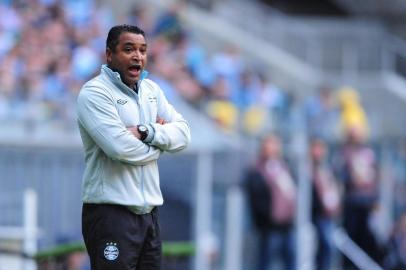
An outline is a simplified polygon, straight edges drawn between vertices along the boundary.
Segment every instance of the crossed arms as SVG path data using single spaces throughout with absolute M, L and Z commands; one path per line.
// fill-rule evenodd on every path
M 101 148 L 106 155 L 113 159 L 128 163 L 135 165 L 144 165 L 151 161 L 158 159 L 162 151 L 175 152 L 185 149 L 190 141 L 190 130 L 186 121 L 167 101 L 164 95 L 160 89 L 159 90 L 157 119 L 155 123 L 148 124 L 154 129 L 154 135 L 151 142 L 145 143 L 140 140 L 140 135 L 136 127 L 126 127 L 120 118 L 114 104 L 113 98 L 102 89 L 95 86 L 86 86 L 80 93 L 78 97 L 77 109 L 78 113 L 78 121 L 81 128 L 81 132 L 87 133 L 94 143 Z

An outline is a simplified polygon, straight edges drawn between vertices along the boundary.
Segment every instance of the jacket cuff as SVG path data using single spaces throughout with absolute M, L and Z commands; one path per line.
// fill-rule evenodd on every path
M 148 131 L 148 135 L 145 139 L 144 141 L 145 143 L 149 143 L 153 141 L 155 133 L 155 129 L 151 126 L 153 125 L 147 124 L 149 125 L 144 125 L 147 127 Z

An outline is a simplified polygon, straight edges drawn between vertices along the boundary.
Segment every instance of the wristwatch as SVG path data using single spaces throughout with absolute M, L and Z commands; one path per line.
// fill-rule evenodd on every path
M 144 125 L 137 125 L 137 129 L 141 136 L 140 140 L 143 141 L 148 137 L 148 128 Z

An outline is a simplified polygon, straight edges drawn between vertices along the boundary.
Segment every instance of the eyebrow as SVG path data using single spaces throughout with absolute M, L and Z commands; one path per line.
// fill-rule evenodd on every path
M 129 46 L 127 45 L 132 46 L 139 44 L 141 45 L 139 46 L 143 46 L 147 47 L 147 44 L 145 43 L 137 43 L 128 42 L 124 43 L 124 46 Z

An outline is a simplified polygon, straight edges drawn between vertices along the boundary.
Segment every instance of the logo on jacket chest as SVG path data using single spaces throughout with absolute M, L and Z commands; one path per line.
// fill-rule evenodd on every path
M 151 95 L 152 96 L 148 96 L 148 100 L 152 103 L 156 103 L 157 102 L 157 98 L 156 97 Z
M 127 103 L 128 101 L 124 99 L 118 99 L 117 102 L 118 104 L 123 105 Z

